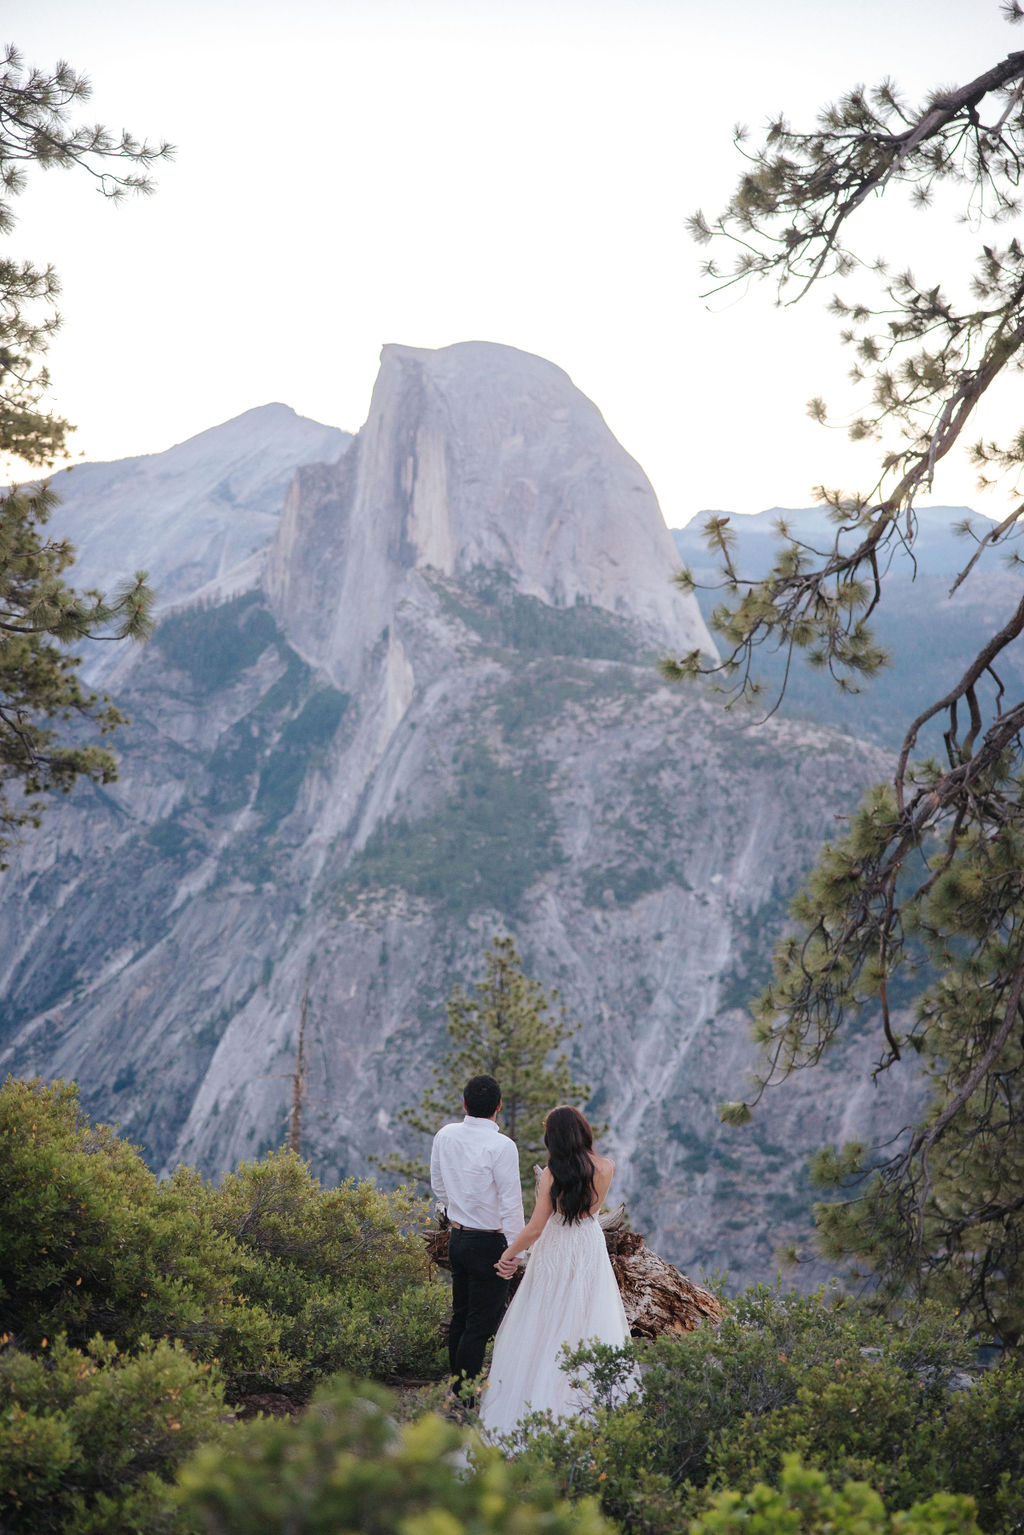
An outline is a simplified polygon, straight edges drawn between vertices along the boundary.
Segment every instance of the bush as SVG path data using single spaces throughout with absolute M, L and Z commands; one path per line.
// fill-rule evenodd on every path
M 925 1502 L 913 1505 L 906 1513 L 888 1514 L 878 1493 L 865 1482 L 848 1481 L 839 1492 L 831 1487 L 822 1473 L 802 1466 L 798 1455 L 788 1455 L 785 1460 L 778 1489 L 758 1482 L 746 1496 L 730 1490 L 718 1493 L 703 1516 L 691 1524 L 689 1535 L 775 1535 L 779 1532 L 798 1531 L 803 1535 L 904 1535 L 980 1535 L 971 1499 L 938 1492 Z
M 243 1280 L 246 1304 L 255 1304 L 281 1322 L 281 1348 L 298 1365 L 289 1379 L 279 1373 L 267 1382 L 304 1399 L 316 1382 L 340 1371 L 383 1378 L 397 1374 L 440 1375 L 444 1366 L 438 1327 L 450 1304 L 447 1286 L 430 1270 L 422 1241 L 411 1228 L 424 1224 L 425 1206 L 403 1189 L 384 1196 L 371 1181 L 349 1181 L 337 1189 L 324 1191 L 294 1152 L 272 1152 L 260 1163 L 244 1164 L 207 1195 L 218 1229 L 235 1240 L 246 1256 Z
M 807 1297 L 757 1286 L 730 1304 L 730 1313 L 720 1329 L 658 1340 L 640 1351 L 645 1362 L 643 1399 L 624 1411 L 602 1414 L 596 1427 L 574 1423 L 551 1426 L 524 1440 L 525 1457 L 555 1474 L 565 1492 L 599 1495 L 604 1511 L 629 1530 L 649 1534 L 684 1530 L 726 1488 L 746 1497 L 758 1483 L 777 1484 L 789 1452 L 836 1485 L 852 1480 L 869 1482 L 893 1509 L 904 1510 L 940 1491 L 974 1495 L 983 1529 L 1018 1529 L 1024 1516 L 1024 1373 L 1009 1361 L 978 1377 L 968 1390 L 957 1390 L 957 1374 L 971 1364 L 973 1350 L 957 1319 L 926 1308 L 901 1321 L 883 1319 L 834 1292 Z M 579 1351 L 574 1362 L 606 1385 L 614 1364 L 605 1350 Z
M 518 1468 L 504 1464 L 494 1452 L 480 1452 L 478 1464 L 465 1468 L 461 1431 L 431 1414 L 400 1430 L 388 1415 L 389 1399 L 377 1390 L 340 1382 L 318 1397 L 298 1424 L 262 1420 L 238 1428 L 225 1448 L 205 1447 L 180 1471 L 181 1505 L 211 1535 L 265 1535 L 268 1530 L 287 1530 L 292 1535 L 335 1535 L 346 1530 L 379 1535 L 587 1535 L 614 1535 L 591 1502 L 573 1505 L 560 1500 L 548 1479 L 526 1481 Z
M 197 1526 L 178 1509 L 171 1486 L 178 1464 L 203 1441 L 219 1434 L 223 1410 L 220 1390 L 210 1366 L 194 1362 L 178 1344 L 144 1342 L 130 1358 L 98 1337 L 82 1352 L 58 1337 L 36 1359 L 8 1344 L 0 1350 L 0 1462 L 5 1470 L 0 1495 L 0 1529 L 21 1535 L 106 1535 L 114 1531 L 185 1531 Z
M 39 1349 L 41 1337 L 65 1333 L 72 1344 L 83 1347 L 96 1332 L 129 1348 L 144 1335 L 182 1337 L 199 1356 L 212 1357 L 225 1313 L 235 1308 L 236 1251 L 200 1209 L 183 1200 L 174 1184 L 161 1186 L 133 1147 L 120 1140 L 109 1126 L 92 1126 L 81 1112 L 74 1085 L 8 1078 L 0 1093 L 0 1299 L 5 1326 L 29 1349 Z M 273 1334 L 265 1320 L 253 1329 L 252 1348 L 265 1347 Z
M 6 1328 L 30 1351 L 61 1332 L 79 1348 L 97 1333 L 130 1350 L 144 1337 L 180 1338 L 195 1357 L 221 1365 L 230 1400 L 252 1391 L 276 1388 L 304 1401 L 316 1383 L 341 1369 L 384 1376 L 400 1373 L 440 1375 L 443 1368 L 438 1326 L 447 1306 L 447 1287 L 429 1274 L 423 1244 L 408 1228 L 423 1216 L 423 1207 L 402 1191 L 385 1197 L 368 1181 L 325 1192 L 294 1153 L 271 1153 L 263 1162 L 244 1165 L 214 1189 L 194 1170 L 183 1168 L 159 1184 L 137 1153 L 106 1126 L 91 1126 L 80 1111 L 74 1086 L 8 1079 L 0 1093 L 0 1301 Z

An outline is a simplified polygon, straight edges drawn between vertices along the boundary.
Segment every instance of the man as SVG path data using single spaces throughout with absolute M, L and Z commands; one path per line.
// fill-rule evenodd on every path
M 481 1373 L 487 1340 L 494 1336 L 505 1308 L 510 1280 L 500 1277 L 495 1267 L 507 1245 L 513 1242 L 525 1224 L 516 1145 L 498 1130 L 496 1117 L 501 1105 L 501 1090 L 494 1077 L 483 1075 L 472 1077 L 464 1089 L 465 1120 L 443 1126 L 434 1137 L 431 1154 L 431 1186 L 450 1221 L 449 1256 L 452 1273 L 452 1316 L 449 1333 L 449 1359 L 457 1390 Z

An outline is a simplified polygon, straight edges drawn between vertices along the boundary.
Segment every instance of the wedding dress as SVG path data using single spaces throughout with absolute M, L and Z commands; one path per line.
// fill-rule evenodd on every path
M 489 1377 L 482 1397 L 481 1424 L 484 1437 L 492 1441 L 510 1433 L 521 1419 L 530 1411 L 546 1411 L 557 1417 L 586 1416 L 592 1405 L 586 1386 L 573 1387 L 570 1374 L 560 1368 L 563 1344 L 573 1348 L 589 1340 L 620 1347 L 631 1338 L 616 1279 L 608 1256 L 603 1230 L 595 1214 L 569 1224 L 556 1212 L 552 1214 L 532 1247 L 524 1276 L 496 1334 Z

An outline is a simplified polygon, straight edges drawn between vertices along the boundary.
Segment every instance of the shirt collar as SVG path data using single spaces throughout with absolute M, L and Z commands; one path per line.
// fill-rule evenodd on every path
M 467 1125 L 481 1126 L 497 1132 L 498 1127 L 495 1121 L 490 1118 L 482 1118 L 478 1116 L 473 1116 L 466 1114 L 463 1123 Z

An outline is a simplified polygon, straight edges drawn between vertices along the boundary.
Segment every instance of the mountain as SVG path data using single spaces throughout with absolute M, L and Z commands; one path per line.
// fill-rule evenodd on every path
M 2 886 L 0 1062 L 7 1071 L 76 1077 L 92 1113 L 119 1122 L 159 1169 L 184 1159 L 215 1173 L 282 1141 L 301 997 L 309 985 L 307 1154 L 326 1181 L 370 1171 L 369 1158 L 404 1143 L 397 1110 L 416 1101 L 443 1044 L 444 1001 L 455 981 L 471 984 L 494 932 L 512 932 L 534 977 L 558 990 L 581 1027 L 571 1051 L 622 1168 L 617 1189 L 656 1248 L 689 1269 L 729 1267 L 737 1278 L 771 1276 L 776 1248 L 808 1228 L 806 1153 L 825 1140 L 892 1133 L 918 1101 L 914 1070 L 871 1083 L 871 1031 L 853 1034 L 822 1068 L 772 1095 L 746 1132 L 718 1124 L 715 1102 L 739 1094 L 752 1057 L 743 1002 L 762 978 L 794 884 L 867 784 L 887 774 L 891 759 L 881 747 L 798 720 L 739 720 L 696 691 L 668 689 L 651 663 L 659 652 L 712 645 L 696 604 L 670 585 L 678 558 L 647 479 L 561 369 L 510 348 L 471 342 L 437 351 L 386 347 L 366 424 L 348 447 L 326 434 L 327 459 L 296 471 L 269 545 L 215 571 L 207 513 L 222 451 L 234 485 L 269 485 L 273 474 L 247 416 L 182 447 L 180 541 L 159 545 L 159 560 L 194 597 L 166 612 L 149 646 L 120 654 L 108 682 L 133 722 L 121 745 L 122 779 L 109 789 L 82 787 L 19 852 Z M 313 425 L 294 421 L 277 442 L 278 464 L 303 451 Z M 105 466 L 109 499 L 120 494 L 115 466 Z M 89 559 L 89 523 L 80 515 L 78 541 Z
M 827 508 L 819 505 L 811 508 L 773 508 L 751 515 L 701 511 L 684 528 L 673 530 L 673 538 L 682 560 L 695 571 L 709 576 L 717 567 L 701 533 L 708 516 L 728 516 L 743 559 L 742 573 L 757 578 L 768 573 L 780 540 L 778 522 L 784 523 L 791 536 L 821 551 L 831 547 L 836 532 Z M 952 577 L 963 567 L 973 550 L 975 540 L 991 527 L 990 521 L 966 507 L 936 506 L 918 509 L 913 554 L 902 544 L 895 545 L 890 573 L 894 578 L 914 579 L 914 575 Z M 991 570 L 999 565 L 1000 550 L 990 549 L 983 557 L 985 570 Z M 842 533 L 840 548 L 854 547 L 857 536 L 856 532 Z M 957 530 L 968 524 L 974 536 Z
M 948 691 L 991 635 L 1005 623 L 1020 602 L 1020 569 L 1006 568 L 1004 549 L 989 546 L 964 584 L 951 594 L 954 579 L 972 556 L 975 540 L 957 531 L 967 521 L 978 537 L 992 524 L 965 507 L 932 507 L 920 510 L 912 555 L 899 545 L 885 574 L 882 600 L 871 619 L 871 629 L 891 660 L 877 676 L 850 692 L 839 691 L 830 675 L 813 670 L 798 655 L 788 669 L 782 713 L 787 717 L 817 721 L 899 750 L 909 723 Z M 779 543 L 776 521 L 783 519 L 791 535 L 819 551 L 831 547 L 834 531 L 826 509 L 773 509 L 754 515 L 730 515 L 729 525 L 736 538 L 735 567 L 741 576 L 757 579 L 769 572 Z M 700 533 L 708 513 L 702 512 L 672 535 L 680 558 L 701 584 L 695 596 L 707 622 L 720 598 L 716 563 Z M 774 703 L 787 671 L 787 653 L 761 646 L 756 657 L 755 674 L 765 685 L 765 697 Z M 996 668 L 1008 689 L 1024 690 L 1024 647 L 1010 646 Z M 942 753 L 941 725 L 934 724 L 921 732 L 920 755 Z M 990 703 L 994 694 L 994 680 L 984 678 L 980 694 Z
M 611 436 L 599 413 L 557 366 L 511 348 L 476 342 L 435 351 L 385 346 L 369 414 L 355 451 L 329 470 L 299 474 L 288 500 L 265 584 L 276 614 L 310 659 L 344 686 L 358 685 L 378 637 L 404 602 L 429 602 L 429 583 L 470 584 L 480 572 L 497 572 L 520 596 L 562 610 L 581 603 L 618 616 L 654 645 L 714 648 L 694 606 L 676 601 L 668 580 L 676 559 L 653 492 L 642 471 Z
M 298 466 L 316 460 L 335 461 L 352 441 L 352 435 L 300 416 L 283 404 L 267 404 L 163 452 L 109 463 L 93 463 L 72 467 L 53 481 L 61 499 L 49 523 L 53 533 L 74 543 L 77 553 L 74 574 L 77 587 L 107 589 L 139 568 L 148 570 L 159 610 L 191 598 L 208 586 L 229 578 L 230 589 L 245 589 L 258 580 L 259 556 L 274 540 L 286 491 Z M 92 676 L 110 659 L 106 646 L 90 652 L 87 665 Z

